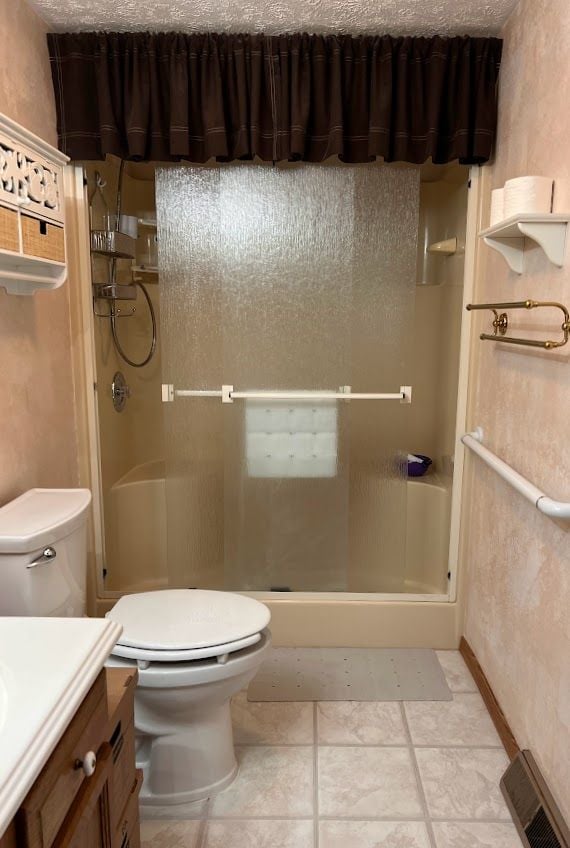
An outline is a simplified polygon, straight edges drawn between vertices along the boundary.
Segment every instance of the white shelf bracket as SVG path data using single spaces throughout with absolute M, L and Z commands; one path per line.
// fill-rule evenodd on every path
M 520 232 L 525 236 L 531 239 L 540 246 L 549 260 L 558 267 L 562 267 L 564 262 L 566 234 L 567 224 L 563 222 L 525 222 L 521 221 L 518 225 Z
M 484 230 L 480 234 L 486 244 L 501 253 L 509 266 L 515 273 L 519 274 L 523 273 L 525 241 L 529 239 L 539 245 L 550 262 L 559 267 L 563 266 L 565 254 L 566 231 L 570 220 L 570 216 L 565 214 L 550 213 L 540 214 L 525 214 L 515 215 Z
M 485 244 L 499 252 L 503 256 L 511 270 L 520 275 L 523 271 L 524 242 L 524 238 L 505 238 L 505 239 L 490 237 L 484 237 Z

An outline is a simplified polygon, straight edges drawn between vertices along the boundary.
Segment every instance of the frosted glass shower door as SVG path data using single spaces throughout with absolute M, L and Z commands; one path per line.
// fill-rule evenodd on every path
M 406 504 L 405 479 L 398 436 L 403 418 L 412 408 L 395 401 L 347 401 L 309 395 L 351 386 L 354 392 L 395 392 L 410 381 L 407 353 L 412 325 L 419 181 L 417 171 L 376 167 L 312 166 L 281 168 L 253 165 L 235 165 L 212 169 L 184 167 L 159 169 L 156 186 L 160 249 L 163 380 L 178 390 L 219 390 L 229 384 L 238 392 L 294 392 L 295 399 L 246 398 L 223 404 L 220 397 L 179 397 L 165 405 L 168 567 L 171 584 L 240 590 L 382 591 L 382 582 L 391 587 L 403 575 Z

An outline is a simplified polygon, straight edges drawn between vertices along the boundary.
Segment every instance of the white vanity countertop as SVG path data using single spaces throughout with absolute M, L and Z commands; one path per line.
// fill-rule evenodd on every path
M 121 626 L 107 619 L 71 618 L 40 618 L 0 617 L 0 838 L 6 829 L 105 663 L 122 630 Z

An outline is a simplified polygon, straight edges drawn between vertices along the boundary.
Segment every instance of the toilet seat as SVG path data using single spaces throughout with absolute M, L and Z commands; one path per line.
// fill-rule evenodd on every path
M 261 640 L 261 634 L 257 633 L 234 642 L 202 648 L 175 651 L 171 650 L 150 649 L 138 648 L 117 643 L 113 649 L 113 655 L 134 660 L 138 662 L 187 662 L 215 658 L 219 661 L 229 654 L 252 646 Z
M 107 662 L 109 666 L 127 667 L 135 665 L 138 671 L 138 689 L 159 689 L 164 691 L 189 687 L 198 687 L 205 684 L 215 684 L 233 677 L 245 670 L 259 667 L 259 657 L 265 655 L 272 642 L 270 631 L 266 629 L 259 634 L 259 639 L 252 646 L 227 654 L 227 662 L 221 663 L 214 657 L 188 661 L 175 661 L 165 662 L 137 659 L 119 656 L 114 649 Z
M 122 625 L 123 632 L 112 653 L 116 656 L 135 660 L 144 667 L 151 662 L 189 662 L 215 658 L 222 663 L 226 661 L 229 654 L 251 647 L 260 641 L 262 632 L 270 621 L 270 612 L 265 605 L 247 596 L 226 592 L 207 590 L 180 589 L 148 592 L 123 596 L 106 616 Z

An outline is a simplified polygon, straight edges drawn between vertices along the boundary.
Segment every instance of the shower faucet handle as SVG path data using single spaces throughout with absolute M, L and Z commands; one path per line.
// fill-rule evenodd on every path
M 131 395 L 130 389 L 122 372 L 119 371 L 115 373 L 111 387 L 111 395 L 114 408 L 117 412 L 123 411 L 127 400 Z

